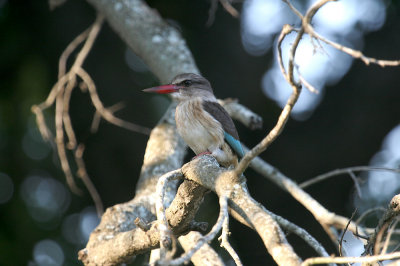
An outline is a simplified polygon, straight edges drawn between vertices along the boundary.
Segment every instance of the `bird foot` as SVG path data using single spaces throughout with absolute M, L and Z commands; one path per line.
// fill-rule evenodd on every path
M 207 151 L 203 152 L 202 152 L 198 154 L 194 157 L 191 159 L 193 160 L 203 155 L 208 155 L 213 154 L 211 152 Z

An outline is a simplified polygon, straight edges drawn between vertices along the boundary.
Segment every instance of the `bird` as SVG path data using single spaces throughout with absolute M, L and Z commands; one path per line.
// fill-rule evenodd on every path
M 244 156 L 244 152 L 240 142 L 237 130 L 232 119 L 224 108 L 218 102 L 215 96 L 210 82 L 205 78 L 199 75 L 192 73 L 184 73 L 178 75 L 168 84 L 146 89 L 142 91 L 163 94 L 169 94 L 178 101 L 175 113 L 175 119 L 178 132 L 188 146 L 197 155 L 193 158 L 206 154 L 213 156 L 219 164 L 225 167 L 236 166 L 238 163 L 238 159 Z

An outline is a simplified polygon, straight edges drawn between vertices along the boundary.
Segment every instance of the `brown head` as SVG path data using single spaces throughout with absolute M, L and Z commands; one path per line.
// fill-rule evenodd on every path
M 213 94 L 213 90 L 208 80 L 201 76 L 196 74 L 190 73 L 184 73 L 180 74 L 173 78 L 170 84 L 164 85 L 143 90 L 143 91 L 148 92 L 153 92 L 161 94 L 172 94 L 173 97 L 181 101 L 187 100 L 196 97 L 211 98 L 215 98 Z

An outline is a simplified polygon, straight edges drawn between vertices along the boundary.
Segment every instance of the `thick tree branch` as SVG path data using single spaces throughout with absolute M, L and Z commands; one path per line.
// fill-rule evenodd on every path
M 112 1 L 106 0 L 88 0 L 97 10 L 105 16 L 110 25 L 129 46 L 148 66 L 153 73 L 159 78 L 162 83 L 170 82 L 173 77 L 181 73 L 199 73 L 191 53 L 187 47 L 184 40 L 176 29 L 166 24 L 159 15 L 156 10 L 152 9 L 142 0 L 133 0 L 129 1 L 119 0 Z
M 221 199 L 221 215 L 212 232 L 213 236 L 219 230 L 226 215 L 226 196 L 230 207 L 244 222 L 257 231 L 274 260 L 281 265 L 299 265 L 301 261 L 286 240 L 276 221 L 278 217 L 270 213 L 251 197 L 245 185 L 239 178 L 250 164 L 267 176 L 279 186 L 288 192 L 307 208 L 326 229 L 332 226 L 342 229 L 348 220 L 328 211 L 290 179 L 275 169 L 271 172 L 264 162 L 259 162 L 255 157 L 267 148 L 281 132 L 301 91 L 301 84 L 294 80 L 295 55 L 298 44 L 305 32 L 324 41 L 320 36 L 316 35 L 310 25 L 311 19 L 320 7 L 331 0 L 321 0 L 312 6 L 304 17 L 297 11 L 303 23 L 290 50 L 288 71 L 283 70 L 285 77 L 293 88 L 293 92 L 281 114 L 275 127 L 240 163 L 239 167 L 233 171 L 219 168 L 214 158 L 205 156 L 183 166 L 182 171 L 187 179 L 197 182 L 185 181 L 180 187 L 175 196 L 177 181 L 169 181 L 162 185 L 161 199 L 158 208 L 155 208 L 155 198 L 161 194 L 156 192 L 156 185 L 161 175 L 179 168 L 182 164 L 186 146 L 178 135 L 174 123 L 174 105 L 173 103 L 162 120 L 152 132 L 147 146 L 141 173 L 137 186 L 135 197 L 129 202 L 109 208 L 103 216 L 100 224 L 92 234 L 86 248 L 79 253 L 80 258 L 86 265 L 117 264 L 126 262 L 136 255 L 164 245 L 165 235 L 170 232 L 174 232 L 174 237 L 192 229 L 193 218 L 199 206 L 206 188 L 215 191 Z M 173 76 L 185 72 L 199 73 L 190 52 L 178 31 L 165 23 L 155 10 L 149 8 L 143 0 L 126 1 L 122 0 L 87 0 L 99 11 L 101 20 L 103 15 L 114 29 L 162 82 L 169 82 Z M 66 126 L 65 130 L 71 146 L 77 146 L 69 118 L 64 116 L 76 78 L 65 75 L 58 82 L 68 83 L 64 90 L 65 97 L 50 93 L 58 103 L 56 109 L 58 136 L 64 141 L 62 121 Z M 74 65 L 72 71 L 85 81 L 96 107 L 102 111 L 106 118 L 113 114 L 101 105 L 100 99 L 96 98 L 94 82 L 84 70 Z M 250 121 L 247 125 L 251 127 L 258 127 L 260 119 L 249 112 L 240 111 L 235 104 L 230 111 L 228 103 L 227 108 L 230 113 L 235 113 L 239 120 Z M 207 261 L 206 257 L 218 257 L 210 247 L 204 246 L 205 256 L 197 252 L 201 264 Z M 176 262 L 186 261 L 190 258 L 197 259 L 196 255 L 189 255 Z M 287 223 L 287 227 L 300 233 L 297 227 Z M 200 242 L 206 242 L 210 238 L 197 236 Z M 182 243 L 193 238 L 180 236 Z M 292 30 L 287 27 L 282 39 Z M 308 239 L 317 248 L 319 244 L 315 241 Z M 350 222 L 350 229 L 354 230 L 355 224 Z M 42 130 L 47 139 L 51 135 Z M 321 254 L 326 255 L 325 250 L 318 249 Z M 155 220 L 156 212 L 161 219 Z M 165 211 L 160 206 L 170 207 Z M 305 80 L 300 80 L 303 84 L 307 84 Z M 38 113 L 38 119 L 44 119 Z M 81 62 L 79 55 L 76 62 Z M 292 9 L 296 11 L 287 0 Z
M 219 102 L 225 109 L 229 114 L 231 117 L 239 121 L 244 125 L 250 129 L 253 130 L 257 129 L 261 129 L 263 124 L 262 117 L 256 114 L 246 107 L 238 103 L 238 100 L 234 99 L 226 99 L 224 100 L 219 100 Z
M 134 219 L 138 217 L 148 221 L 154 220 L 155 208 L 154 197 L 157 180 L 160 175 L 180 167 L 186 150 L 186 146 L 178 135 L 174 126 L 174 104 L 172 104 L 160 123 L 152 132 L 147 146 L 140 178 L 137 185 L 135 199 L 123 205 L 116 205 L 113 214 L 110 210 L 103 216 L 100 224 L 92 234 L 86 248 L 80 252 L 80 258 L 87 264 L 101 264 L 106 260 L 111 259 L 106 256 L 101 257 L 102 247 L 114 249 L 115 253 L 111 256 L 115 262 L 128 260 L 132 253 L 128 247 L 132 243 L 126 235 L 138 233 L 140 242 L 149 238 L 137 229 L 132 229 Z M 177 30 L 165 24 L 156 11 L 150 9 L 144 1 L 102 1 L 92 0 L 91 2 L 106 18 L 110 24 L 121 37 L 144 61 L 155 75 L 163 82 L 169 82 L 172 77 L 180 73 L 187 72 L 199 73 L 194 61 L 192 55 Z M 210 257 L 218 258 L 217 254 L 206 245 L 194 257 L 197 262 L 205 260 Z M 174 181 L 166 192 L 167 201 L 171 202 L 175 194 Z M 182 236 L 184 242 L 187 247 L 191 238 Z M 128 240 L 125 242 L 115 242 L 118 238 Z M 110 229 L 112 237 L 107 238 Z M 147 243 L 153 246 L 157 241 Z M 136 212 L 136 208 L 142 211 Z M 124 245 L 114 245 L 118 243 Z
M 138 217 L 145 221 L 150 222 L 155 220 L 155 195 L 157 180 L 161 174 L 179 168 L 182 163 L 186 151 L 184 142 L 178 135 L 172 119 L 163 119 L 153 130 L 148 141 L 144 158 L 144 162 L 136 189 L 136 196 L 129 202 L 116 205 L 108 209 L 102 217 L 100 224 L 92 233 L 86 248 L 79 253 L 79 258 L 87 265 L 100 265 L 105 263 L 116 264 L 126 261 L 134 255 L 139 254 L 157 246 L 159 243 L 159 236 L 156 223 L 147 232 L 135 227 L 134 220 Z M 175 195 L 176 180 L 175 182 L 169 182 L 169 187 L 166 194 L 167 201 L 171 202 Z M 170 108 L 166 113 L 166 117 L 173 116 L 174 108 Z M 133 237 L 135 240 L 134 245 L 132 241 Z
M 280 265 L 298 265 L 302 262 L 287 242 L 281 230 L 274 219 L 251 197 L 247 190 L 246 185 L 238 180 L 235 172 L 221 169 L 215 159 L 210 156 L 203 156 L 200 158 L 192 161 L 186 164 L 182 167 L 182 171 L 186 179 L 192 180 L 216 192 L 218 196 L 229 195 L 229 206 L 242 216 L 257 232 L 260 236 L 269 252 L 276 262 Z

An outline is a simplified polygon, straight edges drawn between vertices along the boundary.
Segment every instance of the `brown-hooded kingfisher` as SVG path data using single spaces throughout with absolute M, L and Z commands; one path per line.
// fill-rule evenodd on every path
M 232 165 L 236 166 L 238 162 L 238 157 L 243 157 L 244 153 L 239 138 L 236 128 L 231 118 L 224 108 L 218 102 L 214 95 L 209 81 L 203 77 L 192 73 L 178 74 L 169 84 L 142 90 L 146 92 L 153 92 L 161 94 L 170 94 L 180 102 L 176 108 L 175 118 L 178 132 L 182 137 L 186 143 L 194 152 L 198 156 L 205 154 L 211 154 L 222 165 L 226 167 Z

